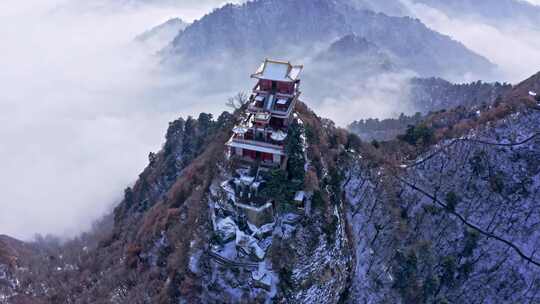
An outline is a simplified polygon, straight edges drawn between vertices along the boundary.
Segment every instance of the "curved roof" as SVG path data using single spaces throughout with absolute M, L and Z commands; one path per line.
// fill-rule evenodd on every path
M 250 76 L 253 78 L 276 81 L 287 82 L 293 82 L 299 79 L 299 75 L 303 69 L 303 65 L 293 65 L 289 62 L 266 59 L 260 66 L 255 73 Z

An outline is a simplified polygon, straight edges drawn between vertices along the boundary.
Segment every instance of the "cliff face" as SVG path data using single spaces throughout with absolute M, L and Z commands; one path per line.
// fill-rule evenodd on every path
M 540 301 L 537 292 L 540 288 L 538 281 L 540 239 L 537 233 L 540 215 L 538 207 L 540 186 L 539 179 L 540 128 L 537 123 L 540 113 L 531 97 L 521 93 L 538 85 L 535 76 L 512 90 L 496 111 L 492 109 L 491 115 L 514 104 L 514 111 L 470 130 L 458 138 L 444 140 L 410 160 L 388 158 L 385 166 L 369 167 L 361 154 L 351 154 L 344 166 L 347 178 L 343 186 L 350 206 L 349 217 L 355 232 L 357 261 L 351 303 L 482 303 L 534 303 Z M 527 107 L 515 107 L 516 103 L 524 103 Z
M 351 206 L 350 216 L 357 235 L 357 265 L 355 281 L 355 294 L 361 299 L 376 303 L 385 300 L 408 303 L 435 302 L 446 300 L 451 303 L 470 302 L 519 303 L 540 301 L 534 290 L 538 290 L 538 258 L 536 253 L 540 245 L 537 231 L 540 215 L 538 211 L 539 177 L 540 130 L 535 122 L 540 118 L 539 112 L 525 112 L 504 120 L 487 130 L 482 130 L 464 139 L 445 142 L 422 155 L 405 170 L 372 170 L 358 166 L 348 172 L 350 179 L 344 187 Z

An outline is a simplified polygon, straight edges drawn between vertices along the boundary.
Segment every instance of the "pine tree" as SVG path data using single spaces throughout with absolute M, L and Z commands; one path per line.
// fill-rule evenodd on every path
M 305 165 L 306 161 L 304 156 L 302 136 L 304 129 L 302 125 L 295 121 L 289 126 L 288 137 L 285 146 L 285 150 L 287 154 L 288 158 L 287 167 L 288 174 L 290 179 L 298 182 L 303 184 L 305 173 Z

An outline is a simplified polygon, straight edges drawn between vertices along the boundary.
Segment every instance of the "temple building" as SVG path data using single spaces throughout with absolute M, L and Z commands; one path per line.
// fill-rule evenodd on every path
M 247 160 L 259 162 L 264 165 L 279 166 L 284 163 L 286 157 L 284 149 L 284 143 L 287 136 L 288 126 L 291 121 L 295 106 L 301 93 L 299 89 L 300 83 L 299 76 L 304 66 L 299 65 L 293 65 L 289 62 L 271 60 L 266 59 L 251 77 L 258 80 L 249 99 L 247 107 L 246 115 L 242 122 L 233 129 L 233 136 L 227 143 L 231 157 L 239 157 Z

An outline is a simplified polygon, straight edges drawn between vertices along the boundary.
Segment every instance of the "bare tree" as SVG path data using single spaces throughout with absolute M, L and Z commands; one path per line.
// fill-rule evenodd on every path
M 248 95 L 244 92 L 239 92 L 234 96 L 229 98 L 227 102 L 226 101 L 226 105 L 234 110 L 237 110 L 241 108 L 246 104 L 248 103 Z

